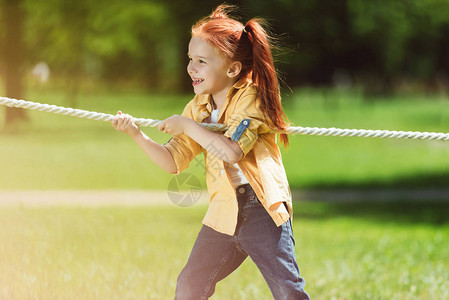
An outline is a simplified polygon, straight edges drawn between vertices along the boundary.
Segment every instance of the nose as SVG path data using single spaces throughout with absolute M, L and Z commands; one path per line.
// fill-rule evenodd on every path
M 187 70 L 188 74 L 192 74 L 196 71 L 195 70 L 191 61 L 190 60 L 187 66 Z

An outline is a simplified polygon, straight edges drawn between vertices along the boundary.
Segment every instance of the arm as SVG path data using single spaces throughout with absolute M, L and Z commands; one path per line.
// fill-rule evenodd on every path
M 165 171 L 169 173 L 174 174 L 178 171 L 174 160 L 172 156 L 168 150 L 163 146 L 157 143 L 150 138 L 141 131 L 139 130 L 138 134 L 131 137 L 142 150 L 151 158 L 153 162 Z
M 216 149 L 221 149 L 219 158 L 223 160 L 228 163 L 232 164 L 236 163 L 243 158 L 243 153 L 238 143 L 216 132 L 207 129 L 195 122 L 188 122 L 185 129 L 185 133 L 193 139 L 209 152 L 212 153 L 216 152 Z
M 139 127 L 132 122 L 131 116 L 127 115 L 122 115 L 120 111 L 114 118 L 112 122 L 113 127 L 117 130 L 123 132 L 132 138 L 141 149 L 151 158 L 153 162 L 165 171 L 169 173 L 175 174 L 177 170 L 174 159 L 168 150 L 163 146 L 155 142 L 141 131 Z
M 219 159 L 229 163 L 235 163 L 241 160 L 254 146 L 260 134 L 270 132 L 271 130 L 263 113 L 259 108 L 257 94 L 253 89 L 249 89 L 240 99 L 233 113 L 228 121 L 228 129 L 223 135 L 209 130 L 200 125 L 192 120 L 194 118 L 186 118 L 190 115 L 182 114 L 184 116 L 174 115 L 162 121 L 158 128 L 166 133 L 176 136 L 184 134 L 203 148 Z
M 243 158 L 243 153 L 238 143 L 228 138 L 223 135 L 205 128 L 200 125 L 192 119 L 177 115 L 173 115 L 162 122 L 158 127 L 160 130 L 175 136 L 181 134 L 185 134 L 194 140 L 199 144 L 207 151 L 218 158 L 228 163 L 233 164 Z

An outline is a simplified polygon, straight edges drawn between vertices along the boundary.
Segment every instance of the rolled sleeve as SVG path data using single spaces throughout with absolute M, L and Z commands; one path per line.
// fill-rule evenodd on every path
M 241 149 L 245 156 L 253 147 L 258 137 L 257 130 L 254 130 L 254 126 L 250 126 L 255 123 L 258 123 L 245 116 L 239 115 L 235 115 L 229 123 L 228 126 L 228 130 L 224 134 L 225 136 L 238 143 Z
M 198 143 L 188 136 L 184 134 L 172 137 L 170 140 L 163 145 L 171 154 L 177 167 L 176 175 L 180 173 L 187 168 L 192 160 L 200 153 L 201 153 L 203 148 Z M 193 119 L 192 108 L 192 100 L 185 108 L 182 115 L 189 118 Z
M 224 134 L 225 136 L 238 143 L 245 156 L 254 146 L 260 134 L 269 132 L 271 129 L 266 123 L 265 118 L 261 110 L 256 106 L 257 94 L 255 93 L 249 93 L 251 94 L 244 95 L 239 100 L 234 112 L 231 116 L 227 123 L 228 129 Z

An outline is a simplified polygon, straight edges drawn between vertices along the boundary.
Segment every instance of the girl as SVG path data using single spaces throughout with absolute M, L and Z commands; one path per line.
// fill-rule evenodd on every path
M 129 135 L 157 165 L 169 173 L 178 174 L 186 169 L 195 156 L 202 152 L 205 157 L 207 187 L 210 195 L 209 207 L 187 263 L 178 278 L 175 299 L 207 299 L 214 293 L 216 284 L 235 270 L 249 255 L 263 275 L 275 299 L 310 299 L 304 290 L 305 280 L 301 278 L 295 255 L 291 224 L 292 208 L 291 195 L 276 138 L 275 130 L 282 131 L 287 128 L 281 103 L 278 81 L 267 34 L 257 19 L 252 19 L 245 25 L 227 16 L 230 6 L 220 5 L 211 15 L 202 19 L 192 27 L 192 35 L 188 49 L 189 62 L 187 71 L 192 80 L 195 97 L 184 109 L 182 116 L 174 115 L 163 121 L 158 129 L 173 136 L 166 144 L 160 145 L 149 138 L 132 121 L 131 116 L 119 113 L 112 122 L 114 128 Z M 224 134 L 211 131 L 201 126 L 197 122 L 225 123 L 229 127 Z M 289 137 L 282 132 L 279 139 L 287 146 Z

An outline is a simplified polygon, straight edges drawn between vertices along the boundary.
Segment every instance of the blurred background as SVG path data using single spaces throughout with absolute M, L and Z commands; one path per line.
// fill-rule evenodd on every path
M 227 2 L 241 8 L 235 15 L 245 22 L 253 17 L 263 17 L 272 25 L 271 31 L 280 39 L 275 56 L 280 75 L 285 83 L 282 88 L 285 109 L 293 125 L 423 131 L 449 131 L 448 101 L 449 85 L 449 2 L 445 0 L 404 0 L 382 1 L 348 0 L 305 0 L 297 1 L 248 0 Z M 162 118 L 181 112 L 183 107 L 193 96 L 190 80 L 186 73 L 187 53 L 191 25 L 200 18 L 209 14 L 221 1 L 101 0 L 97 1 L 37 0 L 0 0 L 0 61 L 1 95 L 9 97 L 111 113 L 119 109 L 139 117 Z M 16 159 L 4 159 L 10 170 L 3 175 L 3 188 L 137 188 L 158 187 L 162 184 L 152 164 L 152 175 L 128 172 L 135 179 L 99 182 L 97 169 L 113 170 L 107 162 L 122 159 L 135 166 L 141 166 L 144 158 L 106 125 L 27 111 L 0 107 L 0 118 L 4 153 L 15 153 Z M 376 141 L 345 138 L 312 137 L 291 137 L 292 147 L 284 153 L 291 184 L 296 187 L 400 185 L 404 186 L 429 185 L 444 186 L 448 176 L 447 144 L 440 142 Z M 63 164 L 61 154 L 73 151 L 73 157 L 91 162 L 99 168 L 82 170 L 78 162 Z M 34 159 L 42 152 L 47 168 L 41 160 L 22 162 L 29 154 L 17 155 L 25 149 L 19 143 L 25 143 L 33 149 Z M 63 165 L 66 171 L 55 175 L 41 176 L 48 169 L 59 170 Z M 161 143 L 169 137 L 150 130 L 152 136 Z M 76 147 L 62 151 L 67 146 L 67 133 Z M 29 177 L 32 184 L 10 179 Z M 169 178 L 162 174 L 164 186 Z M 73 179 L 62 180 L 69 173 Z
M 177 177 L 160 170 L 125 134 L 115 131 L 109 123 L 28 110 L 11 109 L 0 106 L 0 299 L 173 299 L 177 277 L 187 260 L 207 207 L 207 200 L 187 208 L 177 207 L 168 199 L 169 182 Z M 293 224 L 298 262 L 312 299 L 449 299 L 449 224 L 448 220 L 449 142 L 437 141 L 296 135 L 290 137 L 290 147 L 280 151 L 295 201 Z M 294 126 L 303 126 L 449 132 L 449 0 L 246 0 L 226 2 L 240 6 L 238 16 L 245 22 L 255 16 L 267 19 L 279 41 L 275 56 L 279 72 L 285 83 L 282 87 L 284 109 Z M 220 2 L 200 0 L 0 0 L 0 96 L 114 114 L 119 110 L 137 117 L 161 119 L 180 113 L 194 95 L 186 68 L 191 25 L 198 19 L 209 14 Z M 264 279 L 255 265 L 249 259 L 219 285 L 214 299 L 273 299 Z M 185 172 L 198 177 L 207 198 L 203 157 L 198 155 Z M 165 143 L 170 137 L 153 128 L 141 129 L 156 142 Z M 192 187 L 187 184 L 179 187 L 183 196 Z
M 14 82 L 33 75 L 46 82 L 46 67 L 51 73 L 50 82 L 59 86 L 65 83 L 68 93 L 75 93 L 89 83 L 119 85 L 134 84 L 151 91 L 190 92 L 190 80 L 185 74 L 186 54 L 190 27 L 195 21 L 211 12 L 221 1 L 175 1 L 129 0 L 94 1 L 82 0 L 74 2 L 65 0 L 33 1 L 23 0 L 1 0 L 2 14 L 0 31 L 2 42 L 2 61 L 1 74 L 4 79 L 13 76 Z M 328 86 L 361 87 L 369 94 L 382 94 L 413 89 L 420 89 L 430 92 L 447 92 L 449 76 L 449 3 L 444 0 L 396 0 L 385 2 L 356 0 L 318 1 L 307 0 L 297 1 L 248 0 L 227 2 L 239 6 L 241 11 L 238 15 L 245 22 L 251 17 L 258 16 L 265 17 L 272 25 L 274 33 L 281 36 L 285 50 L 278 54 L 279 68 L 289 86 Z

